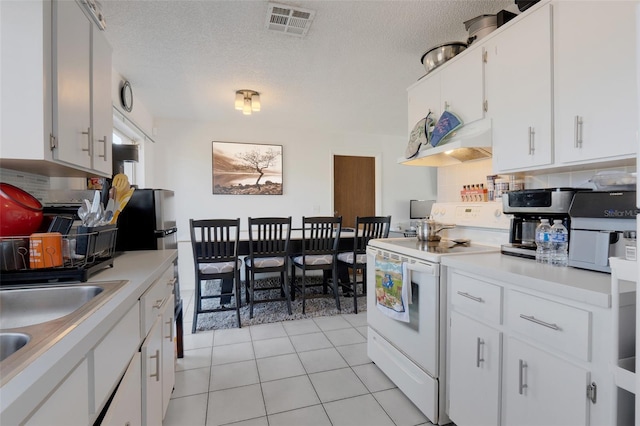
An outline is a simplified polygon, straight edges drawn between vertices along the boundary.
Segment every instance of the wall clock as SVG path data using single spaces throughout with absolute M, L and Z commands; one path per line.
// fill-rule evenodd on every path
M 132 112 L 133 102 L 133 97 L 131 85 L 129 81 L 125 80 L 121 89 L 120 96 L 121 103 L 123 108 L 128 112 Z

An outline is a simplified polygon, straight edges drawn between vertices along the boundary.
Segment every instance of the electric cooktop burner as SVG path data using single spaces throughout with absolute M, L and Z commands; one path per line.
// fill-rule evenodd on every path
M 498 247 L 474 244 L 468 239 L 443 239 L 435 242 L 418 240 L 417 238 L 389 238 L 387 239 L 370 241 L 369 244 L 373 247 L 400 253 L 409 256 L 419 256 L 434 262 L 439 262 L 440 256 L 445 255 L 466 254 L 482 252 L 495 252 L 500 251 Z

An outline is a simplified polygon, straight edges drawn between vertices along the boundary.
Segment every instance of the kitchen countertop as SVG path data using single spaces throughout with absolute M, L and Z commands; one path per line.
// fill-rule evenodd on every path
M 49 394 L 98 342 L 131 308 L 151 284 L 160 277 L 165 270 L 177 258 L 178 250 L 160 250 L 156 251 L 145 251 L 125 252 L 114 259 L 114 267 L 106 269 L 91 277 L 87 284 L 109 281 L 125 280 L 129 282 L 123 286 L 107 301 L 81 321 L 66 329 L 58 339 L 35 357 L 25 360 L 19 371 L 0 388 L 0 417 L 4 419 L 23 418 L 41 401 Z
M 568 267 L 557 267 L 539 264 L 533 260 L 504 255 L 500 253 L 489 253 L 487 254 L 473 254 L 442 257 L 442 264 L 485 277 L 513 284 L 521 287 L 535 290 L 575 301 L 606 308 L 611 308 L 611 275 L 604 273 Z M 629 298 L 635 290 L 635 284 L 627 282 L 621 282 L 620 289 L 622 294 L 627 294 Z

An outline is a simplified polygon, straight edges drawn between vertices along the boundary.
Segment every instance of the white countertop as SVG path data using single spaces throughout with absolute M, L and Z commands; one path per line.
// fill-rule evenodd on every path
M 611 308 L 611 275 L 604 273 L 568 267 L 556 267 L 549 265 L 538 264 L 534 260 L 505 255 L 498 253 L 489 253 L 487 254 L 473 254 L 442 257 L 442 264 L 493 279 L 576 301 L 606 308 Z M 635 285 L 627 282 L 622 282 L 620 288 L 622 293 L 631 293 L 635 291 Z
M 32 359 L 26 360 L 18 373 L 0 387 L 0 415 L 3 419 L 24 418 L 31 410 L 30 403 L 35 404 L 44 399 L 54 388 L 83 358 L 135 303 L 147 288 L 156 280 L 177 257 L 177 250 L 125 252 L 114 259 L 114 267 L 106 269 L 91 277 L 87 283 L 106 281 L 126 280 L 130 282 L 120 288 L 111 298 L 90 315 L 69 329 L 55 342 Z

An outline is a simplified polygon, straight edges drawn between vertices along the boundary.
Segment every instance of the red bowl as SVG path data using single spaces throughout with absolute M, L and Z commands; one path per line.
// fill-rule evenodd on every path
M 28 236 L 37 231 L 43 219 L 42 204 L 33 196 L 19 188 L 6 183 L 0 183 L 0 237 L 17 236 Z

